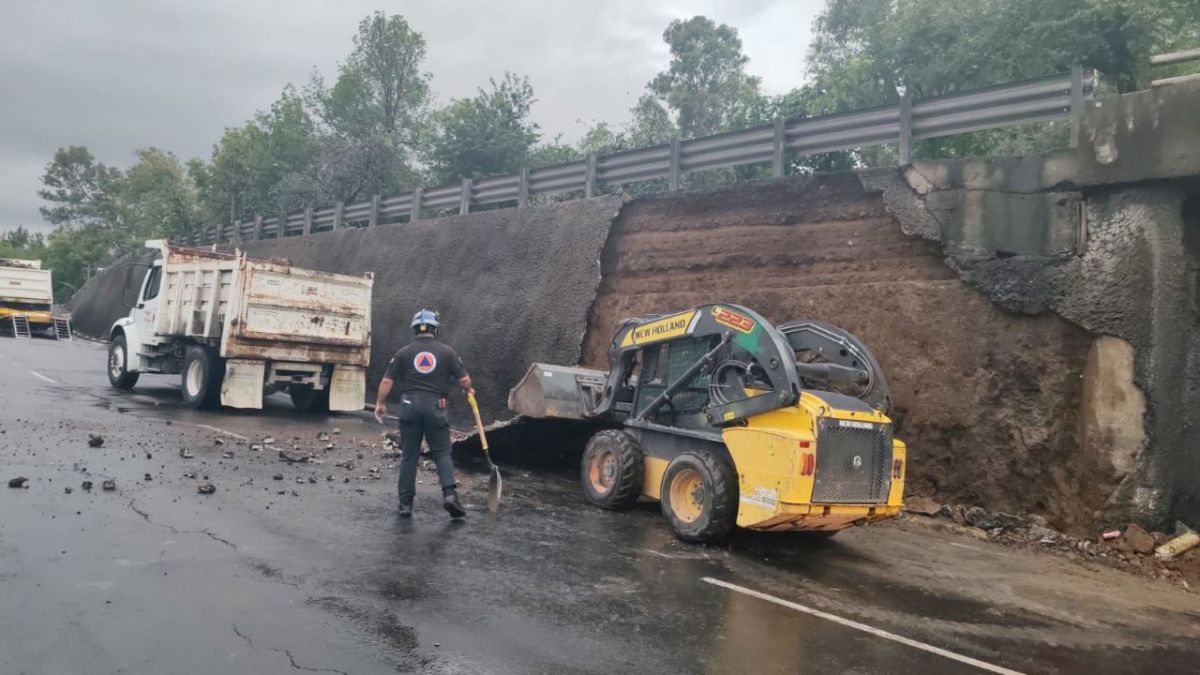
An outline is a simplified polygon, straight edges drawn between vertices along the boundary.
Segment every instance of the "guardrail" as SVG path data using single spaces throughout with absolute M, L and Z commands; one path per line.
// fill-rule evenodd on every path
M 536 197 L 577 192 L 588 198 L 596 194 L 599 185 L 617 185 L 664 178 L 670 191 L 679 189 L 682 175 L 690 172 L 754 164 L 770 164 L 775 177 L 785 175 L 787 153 L 807 155 L 896 143 L 901 166 L 910 162 L 912 141 L 1042 121 L 1071 118 L 1071 146 L 1077 145 L 1084 100 L 1093 94 L 1096 78 L 1094 71 L 1075 67 L 1070 73 L 917 101 L 903 94 L 896 106 L 784 121 L 711 136 L 587 158 L 503 176 L 494 176 L 384 197 L 377 195 L 367 201 L 307 209 L 284 215 L 210 227 L 185 243 L 204 244 L 305 235 L 348 227 L 372 227 L 391 222 L 410 222 L 420 219 L 423 212 L 457 208 L 460 214 L 469 213 L 472 207 L 510 203 L 523 207 Z

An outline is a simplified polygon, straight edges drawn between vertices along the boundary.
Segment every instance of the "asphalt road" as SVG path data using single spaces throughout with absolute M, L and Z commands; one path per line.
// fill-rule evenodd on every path
M 0 351 L 0 478 L 29 477 L 28 489 L 0 489 L 0 673 L 387 673 L 627 673 L 1194 672 L 1200 653 L 1200 596 L 1169 585 L 1038 553 L 1004 548 L 907 522 L 857 529 L 821 543 L 786 535 L 740 534 L 726 547 L 694 547 L 673 540 L 652 505 L 619 514 L 587 506 L 569 474 L 505 466 L 505 503 L 496 517 L 484 511 L 484 475 L 463 471 L 468 520 L 453 524 L 439 508 L 433 472 L 422 471 L 414 520 L 395 518 L 395 464 L 378 445 L 380 428 L 367 415 L 304 416 L 276 395 L 266 411 L 197 413 L 180 407 L 176 377 L 145 376 L 132 393 L 108 388 L 102 344 L 2 339 Z M 269 451 L 249 448 L 269 435 L 288 451 L 315 455 L 321 463 L 288 464 Z M 205 475 L 218 487 L 213 496 L 196 493 Z M 316 435 L 339 428 L 330 451 Z M 102 447 L 88 447 L 88 433 L 105 437 Z M 117 490 L 100 489 L 111 478 Z

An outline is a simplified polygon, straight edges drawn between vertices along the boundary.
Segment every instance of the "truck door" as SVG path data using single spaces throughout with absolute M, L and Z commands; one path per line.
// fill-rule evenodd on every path
M 133 318 L 139 343 L 154 343 L 155 323 L 162 272 L 161 264 L 156 264 L 151 267 L 146 276 L 138 302 L 131 311 L 131 318 Z

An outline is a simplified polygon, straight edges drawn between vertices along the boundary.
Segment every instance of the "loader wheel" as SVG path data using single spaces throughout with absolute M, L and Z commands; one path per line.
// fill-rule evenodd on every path
M 619 509 L 632 505 L 640 495 L 643 482 L 643 456 L 637 441 L 623 430 L 609 430 L 598 431 L 588 442 L 581 463 L 581 480 L 585 494 L 592 503 L 605 509 Z
M 308 385 L 291 385 L 288 389 L 290 397 L 294 407 L 299 410 L 317 413 L 329 411 L 329 386 L 319 391 Z
M 219 406 L 221 384 L 224 374 L 224 365 L 221 359 L 210 350 L 201 346 L 192 346 L 187 351 L 182 372 L 182 394 L 185 405 L 194 408 L 213 408 Z
M 731 531 L 735 524 L 738 500 L 737 476 L 731 466 L 709 453 L 688 451 L 683 453 L 670 462 L 664 474 L 661 490 L 661 506 L 663 514 L 675 535 L 684 541 L 702 543 L 719 541 Z
M 129 373 L 128 369 L 129 358 L 126 338 L 122 335 L 117 335 L 110 343 L 108 349 L 108 376 L 111 385 L 116 388 L 126 390 L 132 389 L 140 377 L 138 372 Z

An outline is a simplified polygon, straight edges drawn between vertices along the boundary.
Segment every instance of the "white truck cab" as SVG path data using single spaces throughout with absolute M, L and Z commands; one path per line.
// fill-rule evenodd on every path
M 111 385 L 125 390 L 133 387 L 142 373 L 180 374 L 184 401 L 191 407 L 223 406 L 261 409 L 263 394 L 287 389 L 295 406 L 302 409 L 361 410 L 366 396 L 366 368 L 369 363 L 372 275 L 350 276 L 301 269 L 281 262 L 250 259 L 243 254 L 175 247 L 164 241 L 147 241 L 147 247 L 157 249 L 162 255 L 149 266 L 127 315 L 114 323 L 109 334 L 108 373 Z

